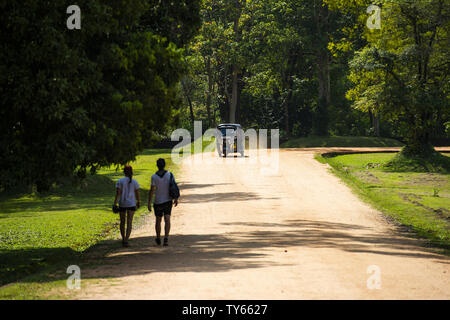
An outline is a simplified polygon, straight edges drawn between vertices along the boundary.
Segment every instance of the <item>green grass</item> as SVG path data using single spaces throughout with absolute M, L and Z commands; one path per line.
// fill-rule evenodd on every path
M 195 150 L 195 142 L 192 142 L 190 145 L 190 153 L 193 154 L 205 151 L 206 147 L 213 143 L 215 144 L 215 138 L 206 138 L 202 137 L 201 150 Z M 183 155 L 184 147 L 182 147 L 180 148 L 174 149 L 174 151 L 178 151 L 181 157 Z M 188 146 L 185 147 L 189 148 Z
M 396 140 L 386 138 L 366 137 L 353 137 L 349 136 L 345 137 L 338 136 L 324 137 L 310 136 L 312 137 L 299 138 L 293 139 L 288 141 L 281 144 L 280 148 L 301 148 L 324 147 L 401 147 L 404 145 Z
M 360 154 L 344 155 L 328 158 L 317 155 L 316 158 L 323 163 L 329 163 L 334 173 L 344 180 L 360 197 L 399 223 L 406 226 L 415 231 L 418 236 L 429 240 L 430 244 L 445 249 L 448 254 L 450 247 L 450 178 L 449 173 L 427 172 L 416 167 L 414 172 L 407 167 L 402 167 L 403 171 L 388 165 L 397 157 L 395 153 L 381 153 L 379 154 Z
M 115 182 L 124 175 L 121 170 L 117 171 L 115 167 L 101 169 L 96 175 L 89 175 L 80 185 L 75 187 L 70 182 L 54 187 L 51 191 L 44 194 L 0 194 L 0 286 L 43 271 L 58 268 L 68 262 L 77 261 L 85 250 L 103 239 L 113 236 L 117 231 L 118 215 L 113 213 L 111 209 L 114 198 Z M 170 158 L 170 150 L 145 150 L 132 164 L 134 171 L 134 177 L 141 186 L 141 199 L 144 206 L 136 212 L 136 220 L 146 211 L 145 207 L 151 175 L 156 171 L 156 159 L 162 157 L 166 159 L 169 169 L 174 171 Z

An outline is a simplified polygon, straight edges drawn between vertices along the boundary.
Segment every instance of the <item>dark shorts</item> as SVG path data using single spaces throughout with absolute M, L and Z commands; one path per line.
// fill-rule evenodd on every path
M 171 201 L 160 204 L 154 204 L 154 206 L 155 216 L 160 217 L 161 217 L 164 215 L 171 215 L 172 205 L 173 205 L 172 201 Z
M 119 207 L 119 212 L 132 211 L 136 211 L 136 207 L 135 206 L 133 207 Z

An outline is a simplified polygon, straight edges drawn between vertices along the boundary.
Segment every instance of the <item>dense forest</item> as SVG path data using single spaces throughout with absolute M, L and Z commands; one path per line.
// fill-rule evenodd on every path
M 0 174 L 1 188 L 7 189 L 19 184 L 36 185 L 38 190 L 46 190 L 61 177 L 72 175 L 83 178 L 88 170 L 95 172 L 99 167 L 130 162 L 146 146 L 169 135 L 174 128 L 182 127 L 192 129 L 193 121 L 202 120 L 205 129 L 221 122 L 239 122 L 246 128 L 279 128 L 283 139 L 313 135 L 340 135 L 396 137 L 406 142 L 405 154 L 425 156 L 433 152 L 432 139 L 450 137 L 449 78 L 450 58 L 449 31 L 450 2 L 443 0 L 409 0 L 355 1 L 335 0 L 186 0 L 168 1 L 146 0 L 81 0 L 76 4 L 81 8 L 82 24 L 80 31 L 66 29 L 68 2 L 61 0 L 49 1 L 25 0 L 20 2 L 0 0 L 0 30 L 2 40 L 0 54 Z
M 209 126 L 221 122 L 239 122 L 246 127 L 261 128 L 280 128 L 283 138 L 313 135 L 369 135 L 395 137 L 419 143 L 418 149 L 424 148 L 432 138 L 445 137 L 449 119 L 448 91 L 449 51 L 449 3 L 445 1 L 375 1 L 380 11 L 367 12 L 373 1 L 302 0 L 284 1 L 271 0 L 263 1 L 216 0 L 203 2 L 201 8 L 202 28 L 187 49 L 185 58 L 190 72 L 181 80 L 186 109 L 183 125 L 187 126 L 195 119 L 201 119 Z M 379 29 L 367 27 L 379 12 L 381 19 Z

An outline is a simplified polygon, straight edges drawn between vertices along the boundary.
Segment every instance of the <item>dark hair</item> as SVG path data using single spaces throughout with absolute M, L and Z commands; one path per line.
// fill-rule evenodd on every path
M 124 173 L 129 179 L 129 183 L 133 182 L 132 181 L 133 171 L 131 166 L 127 165 L 127 167 L 126 165 L 124 169 Z
M 164 169 L 166 164 L 164 159 L 160 158 L 161 159 L 158 159 L 156 163 L 157 163 L 157 166 L 159 170 L 163 170 Z

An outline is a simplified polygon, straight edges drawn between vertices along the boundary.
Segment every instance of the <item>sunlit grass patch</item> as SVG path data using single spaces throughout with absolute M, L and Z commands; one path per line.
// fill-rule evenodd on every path
M 335 136 L 324 137 L 316 136 L 310 136 L 312 137 L 295 138 L 285 142 L 281 144 L 280 148 L 300 148 L 323 147 L 401 147 L 404 145 L 402 143 L 396 140 L 387 138 L 369 137 Z
M 329 163 L 336 174 L 340 177 L 364 199 L 386 214 L 390 216 L 400 223 L 413 229 L 419 236 L 429 239 L 431 243 L 450 250 L 450 223 L 449 219 L 450 201 L 450 175 L 445 173 L 440 173 L 400 170 L 394 170 L 386 165 L 396 157 L 396 153 L 382 153 L 380 154 L 361 154 L 343 155 L 330 158 L 316 157 L 322 162 Z

